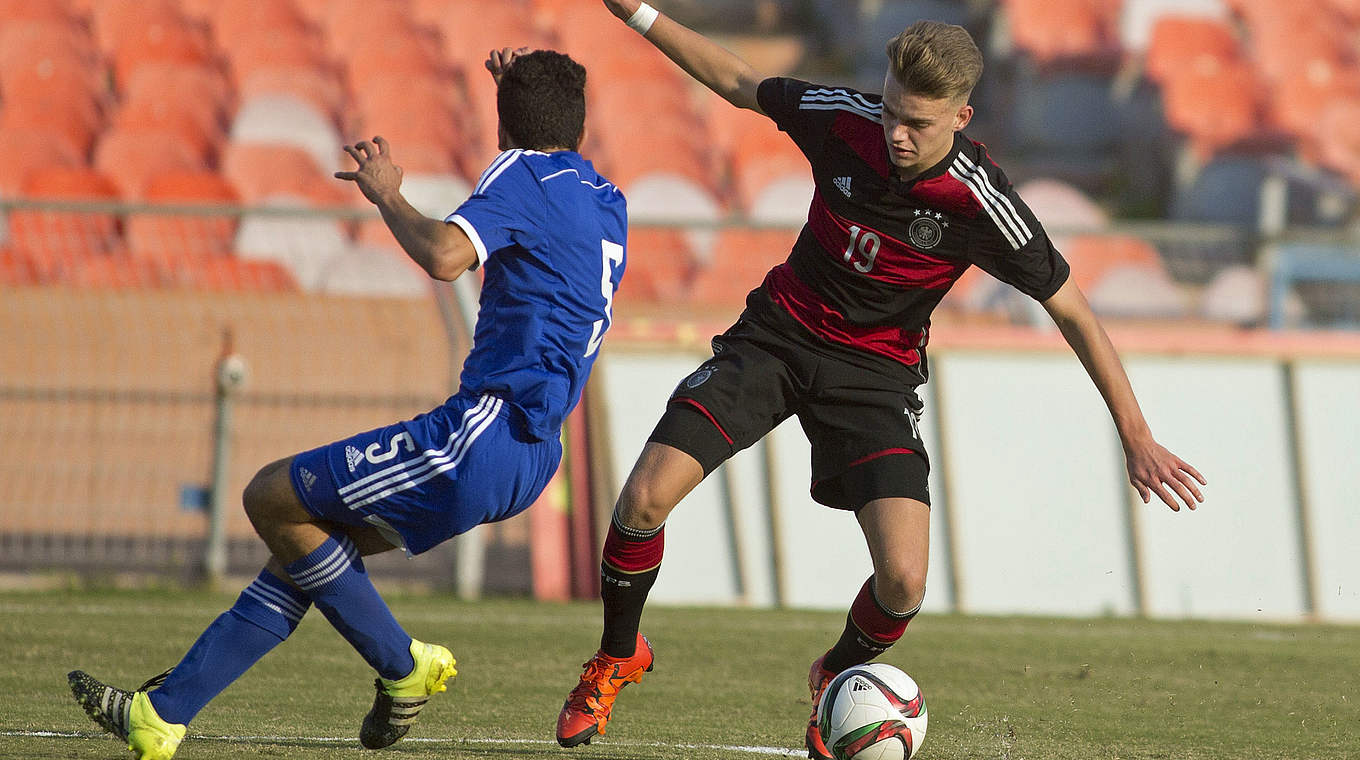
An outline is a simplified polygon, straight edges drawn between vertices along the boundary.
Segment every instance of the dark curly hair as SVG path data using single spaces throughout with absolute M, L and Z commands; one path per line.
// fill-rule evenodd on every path
M 550 50 L 537 50 L 514 59 L 501 78 L 497 94 L 497 111 L 501 126 L 519 148 L 530 149 L 565 148 L 574 150 L 578 148 L 584 132 L 586 70 L 567 55 Z

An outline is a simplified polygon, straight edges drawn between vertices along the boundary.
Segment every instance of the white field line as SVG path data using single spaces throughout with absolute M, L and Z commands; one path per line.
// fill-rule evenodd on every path
M 737 752 L 749 754 L 788 757 L 806 757 L 806 750 L 799 749 L 757 746 L 700 744 L 675 744 L 656 742 L 608 742 L 609 746 L 626 747 L 647 747 Z M 201 735 L 189 734 L 185 739 L 239 743 L 301 742 L 323 744 L 358 744 L 355 737 L 314 737 Z M 555 741 L 531 739 L 463 738 L 443 738 L 409 737 L 402 740 L 403 744 L 413 743 L 437 745 L 496 745 L 557 746 Z M 103 739 L 112 737 L 102 732 L 14 731 L 0 731 L 0 736 L 38 738 Z

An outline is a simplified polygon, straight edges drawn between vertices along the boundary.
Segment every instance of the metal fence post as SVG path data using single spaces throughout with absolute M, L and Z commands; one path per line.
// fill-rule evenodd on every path
M 226 535 L 225 526 L 230 471 L 231 435 L 233 430 L 232 415 L 235 395 L 243 386 L 246 380 L 247 368 L 244 359 L 235 353 L 233 336 L 229 328 L 224 333 L 222 353 L 216 365 L 214 402 L 215 410 L 213 433 L 213 455 L 209 507 L 209 522 L 204 561 L 206 580 L 216 586 L 224 577 L 227 567 Z

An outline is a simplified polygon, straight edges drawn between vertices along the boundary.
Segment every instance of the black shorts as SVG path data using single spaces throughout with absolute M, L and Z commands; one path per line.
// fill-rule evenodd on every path
M 876 498 L 907 497 L 929 504 L 927 454 L 919 432 L 920 401 L 913 386 L 905 382 L 912 374 L 887 365 L 890 360 L 855 355 L 823 345 L 796 323 L 776 327 L 746 314 L 725 333 L 713 339 L 714 355 L 679 383 L 649 440 L 682 450 L 700 462 L 706 475 L 737 452 L 753 444 L 790 416 L 796 414 L 812 448 L 812 497 L 818 504 L 855 511 Z

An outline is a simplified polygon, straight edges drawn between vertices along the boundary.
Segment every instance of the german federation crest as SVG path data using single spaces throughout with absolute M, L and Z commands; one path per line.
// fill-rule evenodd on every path
M 908 230 L 910 243 L 915 247 L 922 250 L 928 250 L 938 245 L 942 237 L 942 226 L 937 220 L 928 216 L 919 216 L 911 223 Z

